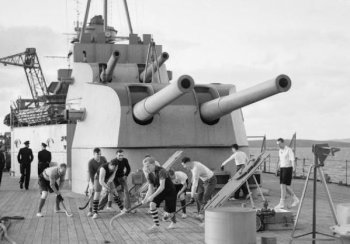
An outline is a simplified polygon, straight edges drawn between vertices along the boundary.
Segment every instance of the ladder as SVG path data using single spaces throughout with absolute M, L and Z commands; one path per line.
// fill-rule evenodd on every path
M 238 171 L 236 173 L 214 197 L 204 206 L 204 210 L 211 208 L 221 207 L 230 197 L 233 193 L 239 189 L 243 184 L 247 184 L 247 188 L 249 192 L 250 198 L 251 203 L 253 208 L 255 208 L 250 189 L 247 181 L 255 172 L 266 159 L 270 155 L 264 151 L 255 159 L 251 159 L 245 167 Z M 253 179 L 260 190 L 260 194 L 262 194 L 261 190 L 254 175 Z

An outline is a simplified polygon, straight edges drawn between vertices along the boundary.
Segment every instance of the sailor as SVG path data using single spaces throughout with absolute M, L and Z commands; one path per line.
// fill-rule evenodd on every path
M 146 176 L 148 183 L 148 190 L 145 197 L 141 204 L 150 203 L 150 210 L 153 220 L 154 224 L 148 229 L 151 231 L 155 231 L 159 230 L 160 224 L 158 214 L 158 209 L 160 205 L 164 200 L 165 203 L 164 210 L 171 214 L 171 222 L 167 229 L 176 228 L 176 218 L 175 214 L 176 208 L 176 200 L 177 194 L 174 185 L 169 176 L 167 171 L 163 168 L 155 165 L 155 160 L 151 157 L 146 157 L 143 161 L 143 170 Z
M 295 159 L 293 151 L 290 147 L 286 146 L 283 138 L 278 138 L 276 143 L 279 147 L 279 158 L 280 178 L 281 196 L 279 204 L 274 208 L 279 209 L 284 208 L 286 207 L 285 203 L 287 192 L 291 195 L 292 199 L 292 203 L 289 207 L 294 207 L 298 205 L 299 204 L 299 200 L 298 198 L 291 187 L 292 176 L 295 169 Z
M 216 176 L 214 174 L 210 169 L 201 163 L 197 161 L 193 161 L 188 157 L 184 157 L 182 160 L 182 164 L 184 168 L 191 170 L 192 174 L 191 200 L 191 204 L 195 202 L 195 194 L 197 190 L 197 199 L 196 204 L 197 202 L 198 217 L 203 219 L 203 209 L 206 204 L 211 198 L 214 192 L 217 182 Z M 201 181 L 200 183 L 199 185 L 199 181 Z
M 186 212 L 186 190 L 189 184 L 187 174 L 181 171 L 175 171 L 171 169 L 168 171 L 171 179 L 175 186 L 175 189 L 177 193 L 177 199 L 179 199 L 181 204 L 182 212 L 182 217 L 183 219 L 187 217 Z
M 92 196 L 94 187 L 95 176 L 97 172 L 101 165 L 106 164 L 107 162 L 106 158 L 103 156 L 101 156 L 101 152 L 100 148 L 94 148 L 93 151 L 93 158 L 89 160 L 88 165 L 88 175 L 87 179 L 88 183 L 88 192 L 90 196 Z M 93 215 L 93 201 L 92 199 L 90 200 L 89 211 L 87 215 L 88 217 L 89 215 L 89 217 Z
M 114 200 L 122 212 L 126 212 L 122 203 L 115 188 L 113 183 L 116 172 L 118 167 L 116 163 L 114 162 L 110 162 L 100 166 L 95 176 L 94 183 L 94 187 L 93 210 L 93 214 L 92 218 L 94 219 L 98 218 L 98 207 L 101 193 L 102 189 L 106 194 L 111 193 L 114 195 Z
M 32 150 L 29 147 L 30 142 L 29 141 L 25 141 L 24 143 L 25 147 L 21 148 L 17 156 L 18 161 L 20 165 L 20 171 L 21 175 L 19 183 L 20 184 L 20 188 L 23 189 L 23 183 L 25 183 L 25 189 L 28 190 L 30 178 L 31 168 L 31 161 L 32 163 L 34 157 L 33 156 Z
M 67 165 L 63 163 L 58 166 L 54 166 L 46 168 L 40 175 L 38 181 L 39 187 L 41 191 L 41 197 L 39 205 L 39 210 L 37 214 L 37 217 L 43 217 L 42 210 L 49 192 L 52 193 L 53 191 L 56 195 L 56 202 L 55 211 L 56 213 L 60 212 L 60 208 L 59 206 L 60 202 L 64 200 L 59 189 L 61 189 L 63 186 L 65 179 Z M 59 184 L 57 184 L 57 180 L 59 180 Z
M 47 150 L 46 151 L 47 144 L 41 142 L 42 150 L 38 152 L 38 177 L 44 170 L 44 169 L 48 168 L 50 165 L 52 157 L 51 156 L 51 152 Z
M 111 161 L 114 162 L 118 165 L 118 167 L 114 181 L 115 187 L 121 186 L 124 193 L 124 205 L 128 210 L 130 207 L 130 198 L 129 191 L 127 183 L 127 178 L 130 173 L 131 169 L 127 158 L 124 157 L 124 153 L 122 149 L 118 149 L 116 153 L 117 157 Z M 108 207 L 111 207 L 111 200 L 109 199 L 108 203 Z
M 233 154 L 221 164 L 221 168 L 223 169 L 223 168 L 226 164 L 232 160 L 234 160 L 236 165 L 236 172 L 245 167 L 249 160 L 245 152 L 239 150 L 239 146 L 237 144 L 233 144 L 232 146 L 232 150 Z M 249 192 L 248 191 L 246 184 L 245 183 L 235 192 L 234 197 L 236 199 L 238 199 L 240 195 L 240 192 L 242 189 L 243 193 L 243 198 L 245 199 Z

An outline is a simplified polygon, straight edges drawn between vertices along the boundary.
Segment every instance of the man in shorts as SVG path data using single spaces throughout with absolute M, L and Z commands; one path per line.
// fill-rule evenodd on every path
M 221 168 L 223 169 L 226 164 L 232 160 L 234 160 L 236 165 L 236 172 L 245 167 L 249 160 L 245 152 L 239 150 L 239 146 L 237 144 L 233 144 L 232 146 L 232 150 L 233 154 L 221 164 Z M 234 194 L 234 198 L 237 199 L 240 197 L 240 192 L 242 189 L 243 193 L 243 199 L 245 199 L 248 194 L 249 193 L 245 182 Z
M 175 189 L 177 193 L 177 199 L 181 200 L 180 201 L 181 206 L 182 210 L 182 217 L 183 219 L 187 217 L 186 212 L 186 190 L 188 186 L 188 178 L 187 174 L 181 171 L 175 171 L 171 169 L 169 171 L 169 175 L 175 186 Z
M 88 185 L 88 194 L 91 196 L 93 193 L 94 184 L 95 176 L 97 172 L 101 165 L 102 165 L 108 162 L 107 161 L 105 157 L 101 156 L 101 152 L 100 148 L 94 148 L 93 151 L 93 158 L 89 160 L 88 165 L 88 173 L 87 177 Z M 93 201 L 91 198 L 89 205 L 89 211 L 87 215 L 89 217 L 93 215 L 93 210 L 92 212 L 93 206 Z
M 163 168 L 155 165 L 155 160 L 151 157 L 146 157 L 143 161 L 143 170 L 149 183 L 148 190 L 144 199 L 142 202 L 144 204 L 150 202 L 150 211 L 153 219 L 154 225 L 151 226 L 149 230 L 151 231 L 155 231 L 159 230 L 160 224 L 158 214 L 158 209 L 160 205 L 164 200 L 165 203 L 164 210 L 172 215 L 170 224 L 167 229 L 171 229 L 176 227 L 176 219 L 175 215 L 176 207 L 176 202 L 177 194 L 173 183 L 169 176 L 168 172 Z
M 64 200 L 59 190 L 60 189 L 61 189 L 64 183 L 67 165 L 65 164 L 61 164 L 58 166 L 54 166 L 46 168 L 39 176 L 39 178 L 38 182 L 41 193 L 41 197 L 39 205 L 39 210 L 37 214 L 37 217 L 43 217 L 42 210 L 49 192 L 51 193 L 53 192 L 57 195 L 56 198 L 56 202 L 55 213 L 60 212 L 60 208 L 59 206 L 60 202 Z M 57 183 L 58 178 L 59 180 L 59 186 Z
M 116 190 L 115 189 L 113 181 L 118 167 L 115 162 L 110 162 L 100 166 L 95 176 L 94 183 L 94 188 L 93 209 L 93 213 L 94 213 L 92 217 L 94 219 L 98 218 L 98 208 L 101 192 L 102 190 L 106 192 L 109 192 L 114 194 L 114 200 L 117 204 L 119 207 L 121 211 L 126 211 L 120 199 Z
M 192 173 L 191 201 L 192 203 L 196 202 L 194 198 L 197 190 L 197 195 L 198 194 L 196 203 L 197 203 L 198 216 L 201 220 L 203 217 L 203 211 L 206 204 L 211 198 L 214 192 L 217 182 L 216 176 L 214 174 L 210 169 L 203 164 L 197 161 L 193 161 L 188 157 L 184 157 L 182 160 L 182 166 L 187 169 L 190 169 Z M 199 183 L 200 179 L 202 181 L 200 185 Z
M 114 181 L 115 187 L 121 186 L 123 193 L 124 197 L 124 205 L 127 209 L 130 208 L 130 199 L 129 190 L 127 182 L 127 178 L 130 173 L 131 169 L 127 158 L 124 157 L 124 152 L 122 149 L 118 149 L 116 153 L 117 157 L 111 161 L 115 161 L 117 163 L 118 167 Z M 111 207 L 111 200 L 109 200 L 108 203 L 108 207 Z
M 294 154 L 291 148 L 285 145 L 284 140 L 285 139 L 279 138 L 277 140 L 277 144 L 279 147 L 279 158 L 280 178 L 281 196 L 279 204 L 274 208 L 277 209 L 281 209 L 286 207 L 286 203 L 285 202 L 287 193 L 289 193 L 293 199 L 291 204 L 290 207 L 294 207 L 298 205 L 299 204 L 299 200 L 298 198 L 293 191 L 291 187 L 291 184 L 293 172 L 295 168 L 295 161 Z

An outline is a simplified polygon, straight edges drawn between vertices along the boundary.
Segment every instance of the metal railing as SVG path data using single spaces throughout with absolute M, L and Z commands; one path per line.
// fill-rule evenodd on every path
M 349 166 L 350 160 L 348 159 L 336 160 L 332 159 L 328 159 L 325 163 L 324 170 L 327 182 L 328 183 L 336 183 L 336 184 L 349 186 L 350 184 Z M 306 178 L 308 171 L 309 167 L 313 162 L 313 158 L 296 158 L 296 168 L 294 174 L 294 178 Z M 270 154 L 262 165 L 260 170 L 265 173 L 277 174 L 278 164 L 278 157 Z

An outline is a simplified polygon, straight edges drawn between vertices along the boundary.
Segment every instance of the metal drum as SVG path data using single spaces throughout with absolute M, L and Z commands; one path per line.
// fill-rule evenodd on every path
M 256 211 L 248 208 L 227 207 L 225 208 L 217 208 L 209 209 L 205 211 L 205 243 L 208 244 L 256 244 Z
M 337 217 L 339 224 L 339 225 L 343 225 L 350 224 L 350 203 L 339 203 L 341 204 L 337 204 L 336 209 L 337 213 Z

